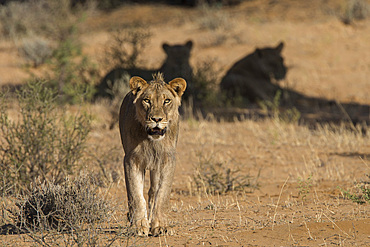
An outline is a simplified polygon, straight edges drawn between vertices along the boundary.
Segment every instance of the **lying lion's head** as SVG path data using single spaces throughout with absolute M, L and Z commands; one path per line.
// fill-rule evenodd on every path
M 265 74 L 271 76 L 275 79 L 277 80 L 281 80 L 285 78 L 287 70 L 286 66 L 285 66 L 283 57 L 281 55 L 282 50 L 284 46 L 284 42 L 282 42 L 273 48 L 269 48 L 256 49 L 255 53 L 257 58 L 256 64 L 257 63 L 258 63 L 260 70 Z
M 170 45 L 166 43 L 163 44 L 162 47 L 165 52 L 167 56 L 166 63 L 168 63 L 168 65 L 178 65 L 176 66 L 182 65 L 186 65 L 190 66 L 189 63 L 191 52 L 193 46 L 193 42 L 190 40 L 183 45 L 181 44 L 174 45 Z
M 136 76 L 131 78 L 130 83 L 130 87 L 135 98 L 134 102 L 136 110 L 136 119 L 142 124 L 151 140 L 160 140 L 164 138 L 173 121 L 178 121 L 178 109 L 181 103 L 181 98 L 186 88 L 186 81 L 180 77 L 172 80 L 168 84 L 164 82 L 161 74 L 154 76 L 154 80 L 148 82 L 141 78 Z

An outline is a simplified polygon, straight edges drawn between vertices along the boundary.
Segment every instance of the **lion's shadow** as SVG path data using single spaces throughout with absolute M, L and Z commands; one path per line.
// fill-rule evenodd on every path
M 166 81 L 169 81 L 177 77 L 181 77 L 190 83 L 193 72 L 189 61 L 193 46 L 193 42 L 190 40 L 183 44 L 170 45 L 165 42 L 162 46 L 163 50 L 166 54 L 166 58 L 163 63 L 159 68 L 152 69 L 136 67 L 127 68 L 123 66 L 122 67 L 118 66 L 107 73 L 96 87 L 96 92 L 93 99 L 102 98 L 106 98 L 113 99 L 115 96 L 114 90 L 115 86 L 121 87 L 125 85 L 128 86 L 128 80 L 133 76 L 138 76 L 147 81 L 151 81 L 153 79 L 153 75 L 159 72 L 162 73 Z
M 344 122 L 350 123 L 352 127 L 357 124 L 370 124 L 370 105 L 357 103 L 346 103 L 324 98 L 307 96 L 295 90 L 280 86 L 277 81 L 284 79 L 288 70 L 284 63 L 284 58 L 280 55 L 285 43 L 282 42 L 275 47 L 257 48 L 253 53 L 249 54 L 234 64 L 226 73 L 222 79 L 220 85 L 221 92 L 225 93 L 228 100 L 240 97 L 250 102 L 243 107 L 230 107 L 203 110 L 203 115 L 211 114 L 217 119 L 229 120 L 250 118 L 251 119 L 268 117 L 270 115 L 265 111 L 261 111 L 258 105 L 265 104 L 274 104 L 274 111 L 284 112 L 293 109 L 297 109 L 300 114 L 300 123 L 313 126 L 319 123 L 331 123 L 338 124 Z M 280 95 L 280 98 L 275 98 Z

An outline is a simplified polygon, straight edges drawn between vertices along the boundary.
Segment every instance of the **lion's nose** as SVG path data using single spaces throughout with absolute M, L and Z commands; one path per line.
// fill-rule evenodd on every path
M 164 118 L 158 117 L 151 117 L 151 120 L 158 123 L 159 122 Z

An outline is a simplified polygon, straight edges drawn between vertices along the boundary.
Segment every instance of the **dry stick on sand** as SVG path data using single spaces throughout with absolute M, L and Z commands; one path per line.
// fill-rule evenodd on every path
M 303 221 L 304 224 L 308 232 L 309 238 L 310 240 L 314 240 L 314 239 L 311 234 L 310 231 L 310 230 L 307 225 L 306 222 L 307 221 Z
M 279 197 L 277 203 L 275 207 L 275 210 L 273 219 L 272 230 L 274 230 L 275 218 L 276 218 L 277 210 L 279 203 L 282 193 L 283 190 L 286 184 L 289 179 L 289 176 L 288 176 L 283 185 L 280 191 Z
M 351 237 L 348 233 L 343 230 L 331 219 L 324 213 L 322 214 L 336 227 L 343 233 L 348 237 Z

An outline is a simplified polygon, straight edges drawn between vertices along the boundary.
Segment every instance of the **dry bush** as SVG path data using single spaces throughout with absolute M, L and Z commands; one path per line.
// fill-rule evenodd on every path
M 195 167 L 195 172 L 192 177 L 192 180 L 194 183 L 197 191 L 201 193 L 220 194 L 226 193 L 232 191 L 252 191 L 258 187 L 257 181 L 259 176 L 255 177 L 252 177 L 248 174 L 244 174 L 242 170 L 235 165 L 227 163 L 223 161 L 215 161 L 212 155 L 206 156 L 201 153 L 196 154 L 198 158 L 198 162 Z
M 223 105 L 223 96 L 219 90 L 218 85 L 220 76 L 220 70 L 217 66 L 217 61 L 214 59 L 207 59 L 197 63 L 195 67 L 191 85 L 188 85 L 187 92 L 185 92 L 184 99 L 186 101 L 191 100 L 195 103 L 195 107 L 214 107 Z
M 5 96 L 0 97 L 3 101 L 1 105 L 0 114 L 0 131 L 1 135 L 0 144 L 0 161 L 1 191 L 16 190 L 20 188 L 24 189 L 39 179 L 46 180 L 53 180 L 57 183 L 62 182 L 65 176 L 73 173 L 75 168 L 79 165 L 84 151 L 86 139 L 90 131 L 90 116 L 83 114 L 79 114 L 74 116 L 70 116 L 57 110 L 55 92 L 49 89 L 45 86 L 45 82 L 35 81 L 27 84 L 17 92 L 17 98 L 20 108 L 20 119 L 16 121 L 11 120 L 7 114 L 6 107 Z
M 87 57 L 82 55 L 82 49 L 81 45 L 78 41 L 71 37 L 70 39 L 60 42 L 57 48 L 55 49 L 49 65 L 52 72 L 48 74 L 48 86 L 52 88 L 58 92 L 58 99 L 59 103 L 66 103 L 77 104 L 82 102 L 91 100 L 95 92 L 95 85 L 99 76 L 98 69 Z
M 44 64 L 51 56 L 53 52 L 53 48 L 49 40 L 40 37 L 34 36 L 29 36 L 31 37 L 21 39 L 20 45 L 18 45 L 19 52 L 24 59 L 29 63 L 31 63 L 33 67 L 37 67 L 40 65 Z
M 341 16 L 342 21 L 346 24 L 351 24 L 353 21 L 366 19 L 370 14 L 370 5 L 364 0 L 347 0 L 346 5 L 343 12 L 344 12 Z
M 108 202 L 103 199 L 97 192 L 97 186 L 93 184 L 90 178 L 86 176 L 81 176 L 71 181 L 67 179 L 61 185 L 50 182 L 37 183 L 32 185 L 30 192 L 23 196 L 17 204 L 18 212 L 14 214 L 17 216 L 16 220 L 16 224 L 20 229 L 28 231 L 38 231 L 42 230 L 55 229 L 61 232 L 77 230 L 82 227 L 84 223 L 93 223 L 106 220 L 109 216 L 110 207 Z
M 46 182 L 33 184 L 29 192 L 25 193 L 17 199 L 16 208 L 9 210 L 14 223 L 6 225 L 7 228 L 13 228 L 13 234 L 20 233 L 26 234 L 33 242 L 39 246 L 98 246 L 102 241 L 108 246 L 118 239 L 118 234 L 110 239 L 105 239 L 100 237 L 101 229 L 105 223 L 109 223 L 113 210 L 108 200 L 99 193 L 98 188 L 90 177 L 85 175 L 82 175 L 72 180 L 66 179 L 61 186 L 52 182 Z
M 104 89 L 106 94 L 111 95 L 114 102 L 115 101 L 119 101 L 114 103 L 114 105 L 119 106 L 122 102 L 123 99 L 130 90 L 131 90 L 129 85 L 130 75 L 126 72 L 125 71 L 120 78 L 115 78 L 114 81 L 107 80 L 107 88 Z
M 71 32 L 75 27 L 76 23 L 79 23 L 85 14 L 93 11 L 92 5 L 88 4 L 83 8 L 71 10 L 71 0 L 62 0 L 58 1 L 50 0 L 39 0 L 37 1 L 24 1 L 20 2 L 16 1 L 12 1 L 5 5 L 0 7 L 0 20 L 2 33 L 4 37 L 16 39 L 22 37 L 32 35 L 39 36 L 57 41 L 64 40 Z
M 228 13 L 219 8 L 219 6 L 205 3 L 202 4 L 198 6 L 201 18 L 198 18 L 197 21 L 200 28 L 208 30 L 213 31 L 221 29 L 224 30 L 228 30 L 232 26 L 231 19 Z
M 148 28 L 142 25 L 138 24 L 127 28 L 123 28 L 116 30 L 111 33 L 111 38 L 106 46 L 104 61 L 105 59 L 104 64 L 109 64 L 113 68 L 117 68 L 122 67 L 126 69 L 134 68 L 138 68 L 142 62 L 141 56 L 146 46 L 150 41 L 152 34 Z
M 124 73 L 122 77 L 118 79 L 117 79 L 112 83 L 109 85 L 110 82 L 108 81 L 109 90 L 108 93 L 109 93 L 114 97 L 110 105 L 109 103 L 109 110 L 111 114 L 112 117 L 111 122 L 109 128 L 113 129 L 116 124 L 119 120 L 119 109 L 126 94 L 131 90 L 129 84 L 130 76 L 128 73 Z

